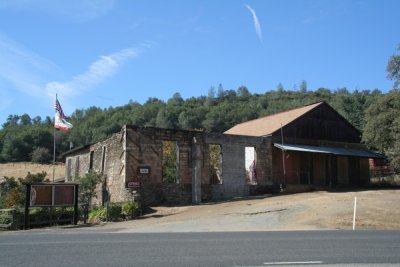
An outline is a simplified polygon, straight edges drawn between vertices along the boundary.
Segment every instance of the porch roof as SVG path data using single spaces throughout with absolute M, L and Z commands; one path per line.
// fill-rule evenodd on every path
M 287 151 L 293 151 L 313 153 L 327 154 L 331 154 L 339 156 L 351 156 L 355 157 L 374 158 L 385 158 L 384 156 L 378 153 L 365 149 L 364 150 L 360 149 L 343 148 L 337 147 L 319 146 L 315 146 L 296 144 L 284 144 L 274 143 L 274 146 L 282 150 Z

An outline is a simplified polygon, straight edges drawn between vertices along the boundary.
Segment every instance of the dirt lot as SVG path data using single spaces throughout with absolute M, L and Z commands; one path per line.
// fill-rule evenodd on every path
M 166 207 L 167 206 L 153 207 L 153 212 L 148 214 L 137 220 L 113 223 L 107 223 L 94 228 L 122 232 L 190 232 L 213 231 L 247 231 L 325 229 L 352 229 L 354 198 L 357 197 L 356 229 L 400 229 L 400 190 L 371 190 L 369 191 L 337 192 L 329 192 L 323 191 L 288 195 L 266 196 L 254 198 L 248 198 L 216 203 L 211 203 L 194 206 Z
M 101 229 L 112 231 L 131 232 L 165 232 L 220 231 L 248 231 L 322 229 L 352 229 L 354 197 L 357 197 L 356 229 L 400 229 L 400 190 L 361 190 L 348 192 L 331 192 L 323 191 L 286 195 L 269 195 L 258 197 L 239 199 L 229 201 L 200 204 L 202 205 L 172 207 L 164 206 L 152 207 L 152 211 L 137 220 L 113 223 L 106 223 L 90 228 L 94 230 Z M 17 177 L 25 177 L 28 171 L 32 173 L 47 171 L 47 178 L 52 176 L 52 165 L 44 165 L 28 163 L 9 163 L 0 165 L 0 176 Z M 56 177 L 63 177 L 65 173 L 65 165 L 56 165 Z

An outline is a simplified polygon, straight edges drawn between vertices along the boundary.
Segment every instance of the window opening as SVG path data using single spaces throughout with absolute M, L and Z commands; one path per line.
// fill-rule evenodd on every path
M 79 175 L 79 157 L 78 155 L 75 159 L 75 177 L 76 179 Z
M 257 181 L 256 164 L 257 162 L 256 151 L 255 147 L 245 147 L 245 159 L 246 179 L 246 184 L 253 185 L 257 185 Z
M 68 159 L 67 160 L 66 173 L 66 177 L 69 182 L 71 179 L 71 158 L 70 158 Z
M 179 149 L 178 145 L 176 141 L 163 141 L 162 144 L 163 151 L 162 152 L 162 180 L 165 182 L 170 183 L 174 183 L 179 184 L 178 170 L 179 162 Z
M 104 173 L 105 169 L 106 152 L 106 146 L 103 146 L 102 151 L 102 156 L 101 169 L 101 173 Z
M 217 144 L 209 144 L 210 167 L 210 172 L 211 184 L 222 184 L 222 150 L 221 145 Z
M 89 158 L 90 156 L 89 161 L 89 170 L 92 170 L 93 169 L 94 155 L 94 151 L 90 151 L 90 155 Z

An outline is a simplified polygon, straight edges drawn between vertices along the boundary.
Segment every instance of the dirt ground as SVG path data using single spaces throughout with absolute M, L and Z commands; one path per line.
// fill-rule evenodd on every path
M 97 229 L 110 230 L 120 232 L 176 232 L 231 231 L 257 231 L 280 230 L 307 230 L 330 229 L 352 229 L 353 222 L 354 200 L 357 196 L 356 229 L 400 229 L 400 190 L 361 190 L 349 192 L 331 192 L 323 191 L 286 195 L 279 195 L 247 198 L 215 203 L 209 203 L 193 206 L 166 207 L 166 206 L 152 207 L 151 212 L 138 219 L 130 221 L 106 223 L 95 227 Z

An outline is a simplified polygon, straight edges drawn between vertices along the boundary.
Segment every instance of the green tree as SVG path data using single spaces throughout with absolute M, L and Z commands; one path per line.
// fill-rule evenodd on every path
M 23 125 L 28 126 L 26 125 L 31 125 L 32 123 L 31 119 L 29 115 L 25 113 L 26 114 L 23 114 L 20 118 L 20 124 Z
M 377 102 L 372 104 L 366 111 L 366 121 L 367 121 L 363 135 L 363 139 L 369 147 L 375 148 L 384 153 L 389 157 L 393 166 L 398 170 L 400 170 L 400 97 L 400 91 L 396 90 L 392 90 L 391 92 L 380 98 Z
M 156 119 L 156 126 L 160 128 L 163 128 L 170 129 L 174 128 L 174 121 L 172 115 L 170 111 L 166 109 L 160 109 L 158 113 Z
M 41 147 L 37 147 L 32 153 L 32 159 L 31 161 L 35 163 L 46 163 L 50 162 L 52 158 L 52 154 L 50 153 L 49 149 Z
M 8 193 L 15 189 L 19 187 L 18 181 L 13 177 L 4 177 L 4 182 L 1 184 L 0 189 L 0 209 L 3 208 L 7 208 L 11 207 L 12 205 L 10 206 L 10 196 L 8 196 Z
M 222 84 L 221 83 L 218 85 L 217 96 L 220 100 L 221 99 L 224 98 L 225 95 L 225 91 Z
M 208 106 L 213 106 L 215 102 L 215 90 L 214 86 L 211 86 L 208 91 L 207 99 L 205 104 Z
M 199 125 L 196 114 L 195 113 L 188 110 L 189 111 L 184 111 L 179 114 L 178 120 L 178 124 L 181 129 L 190 130 L 196 129 Z
M 97 185 L 102 181 L 102 177 L 101 175 L 96 173 L 96 172 L 91 171 L 89 172 L 83 176 L 77 177 L 75 180 L 75 182 L 79 183 L 79 202 L 83 204 L 90 205 L 91 201 L 93 198 L 97 198 L 96 189 Z
M 242 100 L 248 100 L 250 98 L 251 94 L 248 89 L 248 88 L 244 86 L 240 86 L 237 90 L 237 96 Z
M 176 92 L 172 97 L 172 98 L 168 100 L 168 104 L 173 105 L 181 105 L 184 101 L 179 92 Z
M 24 178 L 18 178 L 18 180 L 12 177 L 11 178 L 5 177 L 5 181 L 0 188 L 0 208 L 22 207 L 25 203 L 26 184 L 39 183 L 44 181 L 47 172 L 38 173 L 36 174 L 32 174 L 28 172 L 27 176 L 23 179 Z
M 284 88 L 282 83 L 279 83 L 277 86 L 277 91 L 281 92 L 284 91 Z
M 300 83 L 300 91 L 304 93 L 307 91 L 307 82 L 305 80 L 301 80 L 303 81 Z
M 28 161 L 30 152 L 29 144 L 25 143 L 22 138 L 14 135 L 9 134 L 5 136 L 1 153 L 1 156 L 3 160 L 9 162 Z
M 20 118 L 20 116 L 16 115 L 9 115 L 6 121 L 3 125 L 4 128 L 10 126 L 17 126 Z
M 398 87 L 400 84 L 400 55 L 396 54 L 393 54 L 389 59 L 386 70 L 387 70 L 388 74 L 388 76 L 387 76 L 390 80 L 394 80 L 394 88 L 398 88 Z M 400 51 L 400 45 L 399 45 L 397 50 Z

